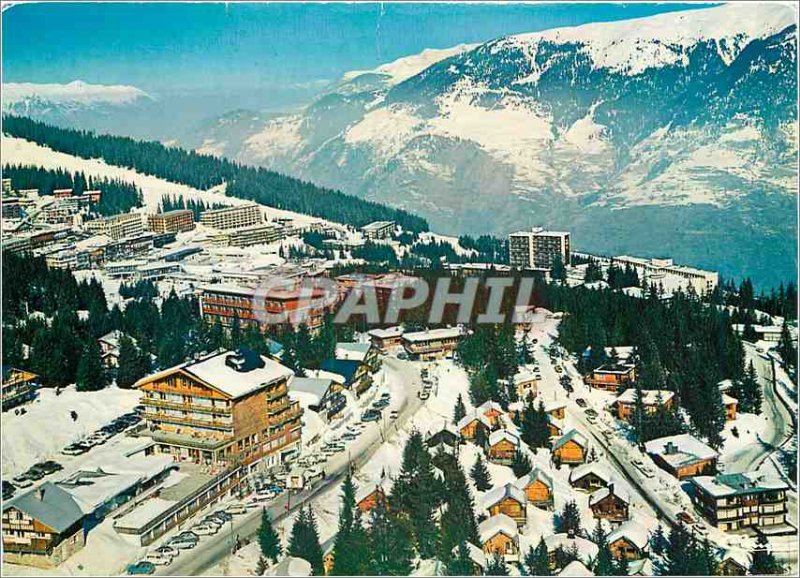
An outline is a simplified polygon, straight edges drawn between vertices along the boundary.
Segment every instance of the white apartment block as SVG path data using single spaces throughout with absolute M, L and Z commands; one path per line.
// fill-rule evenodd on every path
M 262 223 L 262 217 L 261 210 L 257 204 L 246 204 L 205 211 L 200 215 L 200 222 L 205 226 L 217 229 L 237 229 L 254 226 Z
M 641 279 L 645 281 L 648 286 L 652 284 L 663 286 L 666 291 L 671 293 L 680 288 L 686 290 L 689 286 L 693 287 L 695 292 L 699 295 L 713 291 L 719 283 L 719 273 L 674 264 L 671 258 L 656 258 L 648 259 L 624 255 L 611 258 L 612 262 L 619 266 L 624 267 L 628 265 L 634 269 Z
M 144 222 L 140 213 L 126 213 L 106 218 L 93 220 L 86 223 L 86 228 L 90 233 L 106 235 L 115 241 L 125 237 L 140 235 L 144 232 Z
M 365 238 L 372 240 L 390 238 L 395 227 L 395 223 L 392 221 L 375 221 L 360 228 Z
M 571 265 L 571 253 L 570 232 L 550 231 L 537 227 L 529 231 L 524 231 L 513 233 L 509 236 L 509 264 L 514 267 L 530 269 L 551 269 L 555 260 L 556 256 L 560 256 L 564 266 Z

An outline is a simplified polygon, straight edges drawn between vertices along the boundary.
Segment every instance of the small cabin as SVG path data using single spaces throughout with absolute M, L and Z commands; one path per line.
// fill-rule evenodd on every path
M 519 546 L 519 537 L 517 525 L 513 519 L 501 513 L 492 516 L 480 523 L 478 527 L 478 531 L 482 548 L 487 557 L 495 554 L 499 554 L 504 558 L 506 562 L 515 562 L 519 560 L 520 553 Z
M 610 533 L 607 537 L 607 543 L 612 555 L 617 559 L 625 559 L 629 561 L 642 559 L 647 556 L 647 549 L 649 541 L 649 535 L 646 529 L 634 521 L 626 521 Z
M 462 440 L 475 442 L 477 445 L 482 446 L 485 444 L 491 429 L 491 425 L 487 418 L 480 414 L 473 412 L 460 420 L 456 426 L 460 435 Z
M 603 488 L 598 489 L 590 496 L 589 505 L 594 517 L 598 519 L 603 519 L 613 522 L 620 522 L 628 520 L 630 499 L 627 492 L 613 483 Z
M 738 400 L 730 395 L 722 393 L 722 401 L 725 411 L 725 417 L 726 421 L 732 421 L 736 419 L 738 410 Z
M 586 438 L 576 430 L 572 429 L 554 442 L 552 448 L 553 461 L 557 464 L 578 465 L 585 462 L 588 451 L 588 442 Z
M 489 400 L 482 404 L 476 409 L 477 413 L 485 417 L 489 424 L 491 429 L 496 429 L 503 426 L 502 417 L 504 413 L 502 406 L 493 401 Z
M 391 489 L 392 481 L 390 478 L 385 478 L 377 484 L 367 484 L 360 488 L 356 495 L 356 504 L 362 514 L 368 514 L 380 503 L 389 508 L 388 497 Z
M 516 480 L 513 485 L 524 491 L 529 503 L 539 508 L 552 510 L 554 505 L 553 486 L 553 479 L 538 467 L 536 467 L 528 474 Z
M 559 420 L 565 420 L 566 405 L 564 401 L 557 401 L 544 402 L 544 410 L 548 415 L 554 419 Z
M 493 462 L 504 465 L 510 465 L 520 447 L 520 440 L 516 435 L 507 430 L 498 430 L 490 434 L 488 442 L 488 459 Z
M 591 462 L 576 467 L 571 472 L 569 478 L 570 485 L 575 488 L 581 489 L 587 491 L 593 491 L 607 486 L 611 480 L 611 476 L 608 470 L 597 462 Z
M 492 489 L 485 493 L 481 500 L 481 505 L 483 509 L 489 512 L 490 516 L 494 516 L 500 514 L 504 514 L 514 520 L 519 528 L 524 526 L 527 518 L 527 497 L 524 491 L 510 483 L 506 484 Z

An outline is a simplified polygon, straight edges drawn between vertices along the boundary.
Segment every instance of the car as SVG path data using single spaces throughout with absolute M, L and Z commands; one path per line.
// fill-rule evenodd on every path
M 175 536 L 166 542 L 166 546 L 177 550 L 192 549 L 198 544 L 199 540 L 198 538 L 187 538 L 179 536 Z
M 176 537 L 180 537 L 186 539 L 188 539 L 199 540 L 199 539 L 198 535 L 191 531 L 184 531 L 177 535 Z
M 587 402 L 582 398 L 577 398 L 575 401 L 578 406 L 582 408 L 584 408 L 587 406 Z
M 27 487 L 32 485 L 32 481 L 29 475 L 29 472 L 25 472 L 25 473 L 17 475 L 12 478 L 12 482 L 18 487 Z
M 171 547 L 167 545 L 163 545 L 155 549 L 154 552 L 160 555 L 174 557 L 178 556 L 179 552 L 176 548 Z
M 145 560 L 127 566 L 126 571 L 128 575 L 147 575 L 155 573 L 155 566 L 152 562 Z
M 534 375 L 534 379 L 538 381 L 538 380 L 542 380 L 542 378 L 541 374 L 537 373 Z
M 426 400 L 429 399 L 430 395 L 429 391 L 425 390 L 423 390 L 418 393 L 418 397 L 422 400 Z
M 401 360 L 408 360 L 408 355 L 405 351 L 401 351 L 397 353 L 397 358 Z
M 89 447 L 78 443 L 74 443 L 76 444 L 71 444 L 62 449 L 61 453 L 65 455 L 72 456 L 76 456 L 85 453 L 89 450 Z
M 381 414 L 375 410 L 367 410 L 362 414 L 361 419 L 364 422 L 368 422 L 377 421 L 381 418 Z
M 380 399 L 391 399 L 391 394 L 388 392 L 383 392 L 381 395 Z
M 374 402 L 373 401 L 372 407 L 376 409 L 382 409 L 386 407 L 390 404 L 390 402 L 387 398 L 386 400 L 382 399 Z
M 4 500 L 9 499 L 13 496 L 16 490 L 16 486 L 10 482 L 6 481 L 7 480 L 2 480 L 2 496 Z
M 563 370 L 561 366 L 557 365 L 554 368 L 554 370 L 558 373 L 562 373 Z
M 192 527 L 192 532 L 199 536 L 210 535 L 214 535 L 219 531 L 219 527 L 215 524 L 205 523 L 200 523 Z
M 232 514 L 224 510 L 217 510 L 211 515 L 224 520 L 222 521 L 228 522 L 232 520 L 233 518 Z
M 708 534 L 708 529 L 703 525 L 699 523 L 694 523 L 696 524 L 692 525 L 692 530 L 699 534 L 704 536 Z
M 690 525 L 695 524 L 695 520 L 688 512 L 682 511 L 676 515 L 677 520 L 685 524 Z
M 201 520 L 201 524 L 211 525 L 220 528 L 226 523 L 219 518 L 212 515 L 209 515 Z
M 344 432 L 342 435 L 342 439 L 348 441 L 352 441 L 356 439 L 357 439 L 358 435 L 357 433 L 349 432 Z M 307 463 L 303 465 L 308 466 L 312 465 Z
M 156 552 L 151 552 L 145 556 L 145 561 L 148 561 L 157 566 L 169 566 L 172 562 L 172 556 L 161 555 Z
M 592 408 L 588 408 L 584 410 L 584 412 L 587 416 L 595 418 L 599 415 L 598 414 L 596 410 Z
M 247 509 L 243 503 L 235 503 L 227 506 L 225 509 L 226 512 L 233 515 L 238 515 L 245 514 Z
M 390 420 L 394 420 L 398 418 L 399 414 L 398 410 L 392 410 L 389 415 Z
M 596 418 L 592 416 L 588 416 L 587 418 L 587 422 L 594 425 L 595 423 L 596 425 Z
M 37 467 L 33 466 L 28 470 L 26 474 L 28 478 L 33 481 L 37 481 L 42 479 L 46 475 L 44 471 Z

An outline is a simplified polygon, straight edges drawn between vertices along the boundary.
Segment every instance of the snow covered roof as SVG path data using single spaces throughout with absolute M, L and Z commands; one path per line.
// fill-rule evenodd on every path
M 395 326 L 383 329 L 379 328 L 368 331 L 368 335 L 381 339 L 395 338 L 403 335 L 404 331 L 403 326 Z
M 515 374 L 513 378 L 515 385 L 519 385 L 519 384 L 528 382 L 536 379 L 536 374 L 531 371 L 524 370 Z
M 625 489 L 613 484 L 609 484 L 608 486 L 598 489 L 590 495 L 589 502 L 590 507 L 595 505 L 612 494 L 626 503 L 630 503 L 630 498 L 628 493 Z
M 293 372 L 288 368 L 272 360 L 244 348 L 234 351 L 224 351 L 212 354 L 199 360 L 186 362 L 144 378 L 136 383 L 134 387 L 139 387 L 154 380 L 163 378 L 177 372 L 187 373 L 216 390 L 233 399 L 239 398 L 265 387 L 282 379 L 287 379 L 293 376 Z
M 561 400 L 551 400 L 544 403 L 544 410 L 548 413 L 566 407 L 566 403 Z
M 483 414 L 484 414 L 490 411 L 495 411 L 499 413 L 503 412 L 502 406 L 496 402 L 488 400 L 476 408 L 475 410 Z
M 490 517 L 479 524 L 478 528 L 481 544 L 485 543 L 498 533 L 503 533 L 512 539 L 518 535 L 518 530 L 516 522 L 510 517 L 505 514 L 497 514 Z
M 641 558 L 643 559 L 629 561 L 628 566 L 628 576 L 654 576 L 655 574 L 653 567 L 652 562 L 649 558 Z
M 647 529 L 633 520 L 630 520 L 623 523 L 617 528 L 610 533 L 607 537 L 607 543 L 611 544 L 622 537 L 635 546 L 641 551 L 647 547 L 649 540 L 649 533 Z
M 98 339 L 99 342 L 103 342 L 109 345 L 114 348 L 118 348 L 120 343 L 121 338 L 125 335 L 121 330 L 113 330 Z M 136 341 L 132 338 L 130 338 L 135 345 Z
M 294 376 L 289 383 L 289 394 L 297 392 L 312 395 L 317 399 L 316 404 L 320 403 L 327 393 L 334 382 L 334 379 L 326 378 L 302 377 Z
M 569 479 L 570 483 L 574 483 L 589 474 L 593 474 L 607 483 L 611 481 L 611 475 L 608 469 L 597 462 L 590 462 L 588 463 L 579 465 L 570 472 Z
M 689 434 L 682 434 L 655 439 L 645 443 L 645 449 L 648 454 L 657 455 L 667 463 L 674 467 L 693 462 L 705 460 L 714 459 L 718 457 L 718 453 L 704 443 Z
M 552 450 L 555 450 L 561 447 L 570 441 L 573 441 L 583 448 L 585 448 L 588 446 L 588 442 L 584 435 L 574 429 L 573 429 L 568 432 L 559 438 L 553 443 Z
M 355 498 L 356 503 L 358 504 L 373 493 L 379 490 L 383 492 L 384 496 L 388 495 L 391 492 L 394 482 L 393 478 L 386 476 L 376 483 L 377 482 L 366 482 L 358 487 Z
M 468 414 L 464 417 L 458 422 L 457 427 L 459 431 L 467 426 L 476 420 L 480 421 L 483 425 L 487 427 L 492 427 L 488 420 L 484 415 L 479 413 L 473 412 L 474 413 Z
M 732 389 L 733 389 L 734 384 L 732 380 L 730 379 L 724 379 L 718 383 L 719 390 L 722 392 L 728 391 Z
M 738 404 L 738 400 L 735 398 L 725 393 L 722 393 L 722 402 L 725 406 Z
M 517 479 L 514 483 L 515 486 L 523 490 L 534 481 L 539 480 L 546 486 L 552 490 L 553 484 L 553 479 L 539 467 L 535 467 L 531 472 Z
M 344 342 L 340 342 L 336 344 L 335 355 L 337 359 L 345 360 L 364 361 L 372 346 L 370 343 Z
M 674 392 L 667 390 L 641 390 L 642 403 L 645 405 L 657 405 L 660 396 L 661 404 L 666 403 L 674 397 Z M 636 400 L 636 388 L 629 388 L 617 397 L 616 401 L 623 403 L 634 404 Z
M 127 529 L 137 531 L 159 516 L 177 503 L 176 501 L 161 499 L 163 498 L 151 498 L 144 501 L 134 509 L 114 522 L 114 527 Z
M 730 548 L 725 550 L 722 556 L 722 561 L 731 560 L 746 569 L 750 568 L 751 562 L 751 558 L 749 552 L 746 551 L 739 548 Z
M 457 338 L 463 336 L 463 330 L 459 327 L 452 328 L 443 328 L 417 332 L 407 333 L 403 334 L 403 339 L 410 342 L 421 342 L 438 339 L 444 339 Z
M 498 430 L 491 433 L 489 437 L 489 445 L 492 446 L 504 440 L 508 441 L 513 445 L 518 447 L 520 443 L 519 437 L 507 430 Z
M 596 576 L 593 572 L 587 568 L 585 564 L 577 560 L 574 560 L 565 566 L 558 575 L 560 576 L 577 577 L 583 577 Z
M 559 548 L 559 547 L 565 550 L 576 549 L 583 563 L 588 563 L 596 558 L 599 550 L 598 546 L 589 540 L 578 536 L 571 537 L 566 533 L 559 533 L 546 536 L 544 539 L 547 550 L 551 552 Z
M 789 486 L 779 478 L 769 476 L 755 472 L 720 474 L 713 476 L 696 476 L 691 479 L 691 483 L 697 488 L 714 497 L 720 497 L 780 490 L 788 490 Z
M 481 499 L 481 505 L 483 509 L 488 509 L 507 498 L 511 498 L 522 504 L 527 504 L 527 497 L 525 492 L 511 483 L 507 483 L 501 486 L 496 487 L 486 492 Z
M 310 563 L 304 559 L 296 557 L 287 556 L 273 567 L 266 571 L 265 575 L 270 576 L 293 577 L 303 577 L 312 575 L 312 567 Z

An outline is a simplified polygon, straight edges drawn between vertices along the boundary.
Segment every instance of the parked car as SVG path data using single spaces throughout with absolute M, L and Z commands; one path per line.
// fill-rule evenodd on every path
M 128 575 L 147 575 L 155 573 L 155 566 L 152 562 L 145 560 L 129 565 L 126 570 Z
M 423 390 L 418 393 L 418 397 L 423 401 L 429 399 L 430 395 L 429 391 L 427 390 Z
M 362 415 L 361 420 L 365 422 L 370 422 L 379 420 L 381 416 L 380 412 L 375 410 L 366 410 Z
M 27 472 L 16 476 L 12 478 L 12 481 L 15 486 L 19 488 L 24 488 L 32 486 L 32 481 Z
M 391 399 L 391 394 L 388 392 L 383 392 L 380 398 L 383 399 Z
M 585 408 L 587 405 L 586 401 L 582 398 L 578 398 L 575 400 L 577 405 L 582 408 Z
M 588 416 L 594 418 L 598 416 L 598 414 L 596 410 L 592 408 L 588 408 L 584 410 L 584 413 Z
M 169 540 L 166 544 L 169 547 L 178 550 L 191 549 L 195 547 L 198 543 L 200 539 L 194 538 L 195 539 L 178 536 L 175 536 Z
M 401 360 L 408 360 L 408 355 L 405 351 L 401 351 L 397 353 L 397 358 Z
M 218 510 L 211 514 L 211 515 L 220 519 L 224 522 L 228 522 L 232 520 L 233 518 L 232 514 L 224 510 Z
M 65 455 L 74 456 L 80 455 L 90 450 L 90 446 L 84 444 L 79 442 L 77 442 L 67 446 L 63 449 L 61 453 Z
M 394 420 L 398 418 L 399 414 L 398 410 L 392 410 L 389 415 L 390 420 Z
M 210 535 L 216 534 L 219 530 L 219 526 L 215 524 L 207 523 L 202 522 L 192 527 L 192 532 L 199 536 Z
M 172 557 L 167 555 L 162 555 L 156 552 L 152 552 L 146 555 L 145 560 L 148 561 L 157 566 L 169 566 L 172 562 Z
M 6 481 L 7 480 L 2 480 L 2 496 L 3 500 L 10 499 L 14 494 L 16 490 L 16 486 L 10 482 Z
M 160 555 L 165 556 L 176 557 L 179 553 L 177 549 L 166 545 L 164 545 L 155 549 L 155 552 Z
M 373 401 L 372 407 L 376 409 L 382 409 L 386 407 L 391 403 L 388 399 L 381 399 L 374 402 Z
M 228 514 L 237 515 L 245 514 L 247 509 L 245 505 L 241 503 L 235 503 L 227 506 L 225 510 Z
M 223 526 L 225 522 L 219 518 L 212 515 L 208 515 L 201 520 L 201 524 L 205 524 L 214 526 L 219 529 Z
M 678 521 L 685 523 L 683 524 L 691 525 L 695 524 L 695 519 L 687 512 L 683 511 L 678 513 L 676 517 Z
M 44 471 L 37 467 L 33 465 L 26 473 L 29 480 L 36 481 L 41 480 L 46 475 Z

